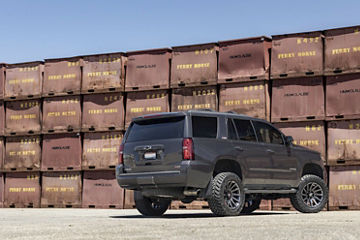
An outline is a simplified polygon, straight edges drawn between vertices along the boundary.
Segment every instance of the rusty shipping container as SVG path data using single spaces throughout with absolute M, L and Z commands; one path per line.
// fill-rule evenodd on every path
M 126 58 L 124 53 L 112 53 L 110 54 L 103 54 L 83 56 L 83 75 L 81 91 L 84 94 L 98 92 L 102 92 L 123 91 L 125 86 L 125 66 Z
M 43 102 L 43 124 L 42 131 L 43 133 L 64 132 L 73 132 L 80 131 L 81 127 L 81 96 L 61 96 L 63 97 L 45 98 Z
M 3 99 L 4 97 L 4 92 L 5 78 L 6 64 L 0 63 L 0 99 Z
M 289 198 L 279 198 L 281 199 L 272 200 L 272 210 L 279 211 L 286 210 L 284 211 L 295 210 L 292 205 Z
M 324 71 L 326 75 L 332 75 L 342 73 L 349 73 L 360 72 L 360 64 L 359 60 L 360 54 L 360 43 L 359 32 L 360 26 L 355 26 L 351 27 L 342 28 L 326 30 L 324 33 L 325 37 L 325 62 Z
M 330 179 L 329 188 L 329 210 L 360 210 L 360 166 L 339 166 L 337 167 L 330 167 L 330 171 L 329 175 Z
M 190 110 L 205 109 L 211 109 L 216 111 L 218 109 L 217 86 L 206 86 L 204 87 L 197 87 L 185 88 L 173 89 L 172 94 L 171 112 L 182 111 Z
M 360 164 L 360 120 L 341 120 L 339 121 L 332 121 L 328 122 L 328 147 L 327 151 L 328 157 L 327 156 L 328 165 L 353 165 Z
M 4 198 L 4 177 L 3 173 L 0 172 L 0 208 L 4 207 L 3 206 Z
M 41 136 L 22 136 L 20 137 L 6 137 L 6 148 L 4 166 L 5 171 L 40 171 L 41 153 Z
M 29 63 L 9 64 L 6 67 L 5 90 L 5 100 L 17 100 L 22 99 L 37 98 L 41 96 L 42 88 L 42 84 L 43 62 L 27 62 Z
M 257 81 L 255 82 L 242 83 L 224 84 L 220 85 L 219 102 L 219 111 L 222 112 L 232 111 L 240 114 L 244 114 L 253 117 L 265 119 L 270 121 L 270 99 L 269 94 L 268 83 L 264 81 Z
M 170 84 L 172 88 L 181 87 L 197 86 L 206 85 L 217 85 L 217 70 L 218 66 L 217 60 L 218 56 L 218 47 L 216 43 L 206 43 L 208 44 L 203 44 L 183 46 L 173 47 L 172 57 L 171 74 L 171 79 Z
M 122 132 L 100 132 L 96 133 L 84 133 L 83 146 L 83 150 L 82 169 L 87 170 L 105 170 L 114 169 L 118 163 L 118 155 L 119 147 L 121 143 L 123 135 Z
M 83 96 L 83 102 L 82 125 L 82 131 L 96 131 L 119 130 L 124 130 L 124 106 L 123 95 L 120 93 L 105 93 L 103 94 L 99 94 L 87 95 Z
M 132 118 L 142 116 L 140 115 L 152 114 L 160 112 L 169 112 L 169 90 L 153 90 L 155 91 L 133 92 L 127 93 L 126 108 L 126 113 L 125 126 L 128 127 L 131 122 Z
M 81 207 L 82 183 L 82 179 L 81 172 L 46 172 L 42 174 L 42 186 L 41 203 L 41 207 L 57 207 L 55 208 L 63 207 L 70 208 Z
M 79 133 L 74 133 L 70 134 L 66 134 L 44 135 L 43 137 L 42 154 L 41 171 L 58 171 L 77 170 L 81 170 L 81 156 L 82 152 L 81 137 Z
M 81 82 L 81 71 L 82 59 L 79 57 L 74 57 L 70 58 L 50 59 L 45 60 L 44 80 L 43 89 L 43 97 L 54 96 L 71 95 L 76 94 L 80 94 Z
M 124 209 L 132 209 L 136 208 L 135 203 L 134 196 L 134 192 L 135 191 L 131 190 L 124 189 L 125 193 L 124 194 Z
M 261 204 L 260 202 L 259 210 L 264 210 L 271 211 L 272 209 L 272 200 L 268 200 L 262 199 Z
M 40 172 L 30 172 L 28 173 L 7 173 L 5 178 L 4 203 L 4 207 L 13 207 L 22 208 L 26 207 L 31 208 L 36 208 L 40 207 L 40 196 L 41 192 L 40 181 Z
M 115 171 L 85 171 L 84 174 L 83 180 L 82 203 L 82 207 L 87 208 L 113 208 L 122 209 L 124 202 L 124 190 L 119 186 L 115 175 Z
M 5 139 L 2 137 L 0 137 L 0 173 L 3 170 L 5 157 Z
M 275 123 L 274 125 L 281 130 L 284 134 L 288 136 L 292 136 L 294 140 L 293 144 L 298 145 L 320 152 L 323 160 L 326 161 L 326 148 L 325 125 L 325 121 L 306 121 L 304 122 L 291 122 Z
M 28 135 L 37 134 L 41 132 L 42 113 L 41 112 L 41 99 L 35 99 L 31 100 L 16 101 L 6 102 L 6 118 L 5 135 Z
M 223 41 L 219 41 L 219 55 L 218 83 L 240 82 L 258 80 L 269 80 L 270 61 L 271 41 L 272 40 L 264 36 L 261 37 Z
M 5 106 L 4 101 L 0 100 L 0 136 L 3 135 L 4 135 L 5 131 Z
M 272 91 L 272 105 L 271 118 L 273 122 L 290 121 L 317 120 L 321 120 L 325 118 L 325 104 L 323 80 L 323 77 L 314 77 L 312 78 L 300 78 L 277 80 L 273 80 Z
M 127 61 L 127 68 L 125 86 L 125 91 L 138 91 L 160 89 L 169 89 L 170 79 L 170 66 L 171 50 L 166 48 L 164 49 L 157 49 L 140 51 L 130 52 L 127 53 L 128 58 Z
M 354 104 L 360 102 L 360 74 L 351 74 L 347 75 L 343 75 L 333 76 L 326 77 L 326 116 L 328 120 L 335 119 L 345 119 L 360 118 L 360 108 L 359 104 Z
M 271 78 L 274 79 L 286 77 L 318 76 L 323 74 L 323 36 L 322 32 L 319 31 L 315 32 L 299 33 L 282 35 L 272 36 L 271 70 Z

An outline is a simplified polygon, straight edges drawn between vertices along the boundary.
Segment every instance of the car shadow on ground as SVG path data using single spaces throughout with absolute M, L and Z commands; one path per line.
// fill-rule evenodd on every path
M 169 213 L 159 217 L 149 217 L 143 216 L 139 214 L 137 215 L 109 216 L 110 218 L 121 219 L 138 219 L 145 218 L 143 219 L 149 218 L 153 218 L 172 219 L 176 219 L 197 218 L 214 218 L 218 217 L 211 213 L 181 213 L 177 214 Z M 239 217 L 253 217 L 257 216 L 274 215 L 283 215 L 292 214 L 289 212 L 254 212 L 254 213 L 246 215 L 239 215 Z

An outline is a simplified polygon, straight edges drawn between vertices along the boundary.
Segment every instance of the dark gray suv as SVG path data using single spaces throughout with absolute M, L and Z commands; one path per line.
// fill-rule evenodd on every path
M 186 204 L 196 199 L 207 200 L 210 208 L 215 215 L 222 216 L 231 216 L 250 213 L 258 208 L 262 199 L 290 198 L 292 204 L 298 211 L 306 213 L 315 213 L 323 209 L 328 199 L 328 190 L 324 181 L 324 171 L 323 162 L 319 153 L 293 144 L 291 136 L 285 136 L 276 128 L 266 121 L 238 114 L 207 111 L 190 111 L 184 112 L 162 113 L 134 118 L 125 135 L 119 153 L 119 164 L 116 169 L 117 180 L 120 186 L 127 189 L 135 190 L 135 204 L 140 213 L 147 216 L 158 216 L 163 214 L 168 208 L 172 200 L 180 200 Z

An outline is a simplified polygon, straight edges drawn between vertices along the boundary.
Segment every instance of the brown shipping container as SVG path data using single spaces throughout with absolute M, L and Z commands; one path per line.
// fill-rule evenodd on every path
M 127 94 L 126 107 L 126 115 L 125 126 L 128 127 L 131 122 L 132 118 L 133 118 L 148 114 L 152 114 L 162 112 L 169 112 L 169 90 L 155 90 L 157 91 L 134 92 Z
M 0 137 L 0 173 L 3 170 L 5 157 L 5 139 L 2 137 Z
M 119 186 L 115 175 L 115 171 L 84 171 L 83 183 L 82 202 L 82 207 L 87 208 L 113 208 L 122 209 L 124 202 L 124 190 Z
M 217 61 L 218 47 L 216 43 L 210 43 L 206 44 L 192 45 L 185 46 L 173 47 L 172 57 L 171 76 L 171 87 L 173 88 L 186 86 L 186 87 L 190 86 L 213 85 L 217 84 Z
M 3 173 L 0 172 L 0 208 L 4 207 L 3 206 L 4 198 L 4 177 Z
M 289 198 L 279 198 L 281 199 L 272 200 L 272 210 L 279 211 L 286 210 L 284 211 L 295 210 L 292 205 Z
M 125 67 L 126 58 L 123 53 L 113 53 L 109 54 L 104 54 L 84 56 L 83 59 L 83 75 L 81 92 L 85 94 L 89 93 L 98 92 L 123 91 L 125 86 L 124 78 L 125 78 Z
M 4 135 L 5 131 L 5 106 L 4 101 L 0 100 L 0 136 L 3 135 Z
M 326 158 L 326 146 L 325 129 L 325 125 L 324 121 L 307 121 L 305 122 L 293 122 L 275 123 L 274 125 L 281 130 L 284 134 L 288 136 L 292 136 L 294 140 L 293 144 L 298 145 L 320 152 L 322 157 L 325 162 Z
M 329 198 L 329 210 L 338 210 L 355 209 L 360 210 L 360 166 L 344 166 L 342 167 L 330 167 L 330 171 Z
M 102 94 L 87 95 L 83 96 L 83 102 L 82 125 L 82 131 L 96 131 L 119 130 L 124 130 L 124 106 L 123 95 L 120 93 L 106 93 Z
M 360 54 L 360 43 L 359 32 L 360 26 L 353 26 L 344 28 L 325 30 L 325 63 L 324 70 L 326 75 L 330 75 L 342 73 L 360 72 L 360 64 L 359 60 Z
M 269 80 L 270 61 L 271 39 L 263 36 L 261 37 L 232 40 L 219 42 L 220 47 L 219 52 L 219 60 L 218 83 L 239 82 L 253 80 Z
M 118 153 L 121 142 L 123 135 L 121 132 L 101 132 L 97 133 L 85 133 L 83 141 L 83 152 L 82 169 L 91 170 L 104 170 L 115 169 L 115 167 L 118 163 Z
M 28 173 L 7 173 L 5 179 L 5 186 L 4 207 L 18 207 L 16 208 L 32 207 L 36 208 L 40 207 L 40 196 L 41 192 L 40 181 L 40 172 L 30 172 Z
M 339 121 L 332 121 L 328 122 L 328 151 L 327 149 L 328 157 L 328 165 L 349 165 L 360 164 L 360 120 L 343 120 Z
M 41 123 L 42 119 L 41 108 L 41 99 L 35 99 L 31 100 L 17 101 L 6 102 L 6 120 L 5 135 L 18 135 L 35 134 L 41 132 Z
M 42 156 L 41 171 L 56 171 L 77 170 L 81 170 L 81 156 L 82 152 L 81 137 L 79 133 L 73 134 L 66 134 L 44 135 L 43 138 L 42 152 Z
M 24 136 L 20 137 L 6 137 L 6 151 L 4 165 L 4 171 L 29 171 L 40 170 L 41 154 L 41 140 L 40 136 Z
M 62 96 L 64 97 L 45 98 L 43 104 L 43 133 L 63 132 L 67 132 L 78 131 L 81 129 L 81 96 Z
M 323 36 L 321 31 L 316 32 L 300 33 L 282 35 L 272 36 L 271 72 L 271 78 L 291 77 L 308 76 L 318 76 L 323 74 Z
M 273 80 L 272 91 L 272 105 L 271 117 L 273 122 L 288 121 L 317 120 L 321 120 L 325 118 L 325 108 L 324 89 L 322 77 L 314 77 L 312 78 L 300 78 L 277 80 Z
M 232 111 L 240 114 L 244 114 L 253 117 L 265 119 L 270 121 L 270 100 L 268 88 L 268 83 L 263 81 L 259 81 L 257 82 L 242 83 L 226 84 L 220 85 L 219 104 L 219 111 L 222 112 Z
M 170 66 L 171 50 L 166 48 L 164 49 L 159 49 L 140 51 L 132 52 L 128 52 L 127 67 L 125 86 L 125 91 L 138 91 L 158 89 L 165 89 L 169 88 L 170 74 Z
M 43 96 L 58 96 L 71 94 L 80 94 L 81 82 L 81 69 L 82 61 L 80 57 L 73 57 L 71 58 L 49 59 L 45 60 L 44 80 L 43 91 Z
M 172 105 L 171 111 L 173 112 L 190 110 L 205 109 L 211 109 L 217 111 L 218 107 L 217 88 L 216 86 L 207 86 L 205 87 L 197 87 L 187 88 L 173 89 L 172 94 Z
M 126 190 L 125 188 L 124 201 L 124 209 L 132 209 L 136 208 L 135 204 L 134 195 L 134 191 L 132 190 Z
M 82 179 L 81 172 L 47 172 L 42 174 L 42 184 L 41 207 L 47 207 L 81 207 Z
M 264 210 L 271 211 L 272 209 L 272 200 L 265 200 L 263 199 L 260 204 L 259 209 L 260 210 Z
M 0 99 L 3 99 L 4 97 L 4 93 L 5 77 L 5 73 L 6 69 L 5 66 L 7 65 L 3 64 L 0 63 Z
M 360 74 L 350 74 L 348 75 L 344 75 L 332 76 L 326 77 L 326 113 L 327 119 L 338 119 L 345 118 L 343 119 L 356 118 L 360 118 L 360 105 L 356 103 L 360 102 Z
M 28 63 L 10 64 L 6 66 L 5 92 L 5 99 L 10 100 L 15 100 L 32 98 L 36 98 L 41 96 L 42 88 L 42 82 L 43 62 L 30 62 Z

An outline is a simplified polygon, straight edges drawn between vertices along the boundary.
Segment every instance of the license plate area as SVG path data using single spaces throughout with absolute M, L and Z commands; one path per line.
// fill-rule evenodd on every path
M 145 152 L 143 157 L 144 157 L 145 160 L 156 160 L 157 158 L 157 153 L 155 152 Z

